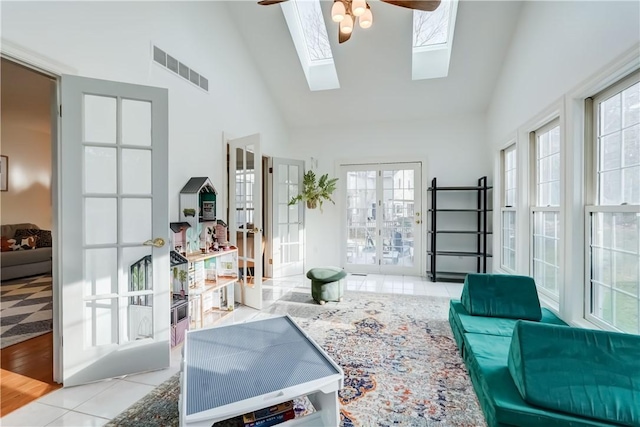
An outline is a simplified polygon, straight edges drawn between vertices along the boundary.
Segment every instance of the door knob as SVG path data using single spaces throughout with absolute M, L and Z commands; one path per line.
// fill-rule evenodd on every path
M 420 220 L 416 220 L 416 224 L 420 224 L 422 222 Z
M 254 233 L 258 233 L 262 231 L 260 228 L 256 227 L 254 227 L 251 231 Z
M 152 240 L 148 240 L 143 243 L 143 245 L 148 246 L 152 246 L 158 248 L 160 248 L 164 246 L 165 245 L 165 241 L 163 238 L 159 238 L 159 237 Z

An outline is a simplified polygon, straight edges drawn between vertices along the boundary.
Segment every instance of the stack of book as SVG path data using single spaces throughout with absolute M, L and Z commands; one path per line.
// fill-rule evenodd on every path
M 292 400 L 268 407 L 220 422 L 215 423 L 212 427 L 268 427 L 276 425 L 292 419 L 300 418 L 311 413 L 316 412 L 314 406 L 306 396 L 302 396 Z
M 291 400 L 277 405 L 265 408 L 252 412 L 243 415 L 243 419 L 244 427 L 269 427 L 291 419 L 295 419 L 295 414 L 293 406 L 293 401 Z

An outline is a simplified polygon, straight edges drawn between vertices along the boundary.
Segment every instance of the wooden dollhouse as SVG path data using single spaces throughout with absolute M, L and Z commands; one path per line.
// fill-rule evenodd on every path
M 205 177 L 192 177 L 182 189 L 179 196 L 180 206 L 180 221 L 189 223 L 191 227 L 186 230 L 186 254 L 201 252 L 201 249 L 207 249 L 210 245 L 211 235 L 207 233 L 207 227 L 213 227 L 216 221 L 216 204 L 217 192 L 209 178 Z

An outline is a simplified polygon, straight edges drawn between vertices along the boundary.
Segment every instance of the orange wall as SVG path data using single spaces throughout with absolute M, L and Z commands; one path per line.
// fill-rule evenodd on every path
M 37 224 L 41 229 L 51 229 L 52 223 L 51 175 L 50 94 L 50 82 L 47 78 L 2 60 L 1 74 L 1 136 L 0 154 L 8 156 L 8 191 L 0 193 L 1 224 L 25 222 Z

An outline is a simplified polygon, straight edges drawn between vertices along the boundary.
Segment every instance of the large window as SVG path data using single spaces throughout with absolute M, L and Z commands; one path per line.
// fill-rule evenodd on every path
M 516 158 L 516 145 L 514 144 L 501 151 L 502 182 L 501 217 L 501 242 L 502 247 L 501 256 L 501 267 L 506 270 L 512 272 L 516 272 L 516 197 L 517 181 Z
M 586 207 L 588 234 L 587 257 L 587 293 L 590 297 L 587 312 L 589 318 L 628 333 L 640 334 L 640 134 L 640 73 L 637 72 L 594 97 L 591 107 L 593 111 L 593 140 L 590 144 L 592 154 L 590 167 L 593 183 L 589 196 L 591 204 Z
M 534 180 L 532 207 L 532 268 L 533 276 L 540 291 L 544 294 L 557 301 L 559 296 L 559 273 L 560 267 L 559 258 L 560 228 L 560 133 L 559 120 L 556 119 L 533 133 L 532 144 Z

